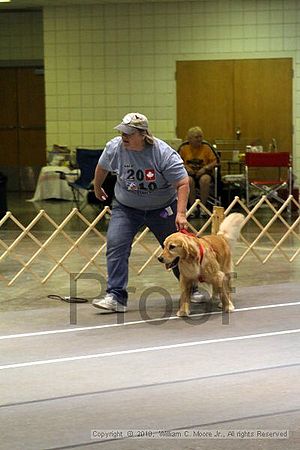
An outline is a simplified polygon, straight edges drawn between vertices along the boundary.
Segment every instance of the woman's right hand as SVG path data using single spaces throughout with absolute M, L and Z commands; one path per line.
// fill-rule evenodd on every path
M 102 187 L 96 187 L 95 185 L 94 189 L 96 198 L 101 201 L 105 201 L 108 197 L 108 196 L 105 191 Z

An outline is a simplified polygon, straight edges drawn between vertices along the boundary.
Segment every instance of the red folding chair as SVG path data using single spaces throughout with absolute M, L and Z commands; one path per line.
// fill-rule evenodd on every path
M 278 195 L 278 190 L 283 188 L 288 190 L 290 196 L 292 192 L 292 171 L 291 156 L 289 152 L 264 152 L 260 153 L 250 152 L 246 152 L 245 157 L 245 179 L 246 199 L 247 207 L 250 207 L 256 204 L 260 199 L 262 195 L 266 195 L 267 198 L 276 200 L 277 202 L 284 203 L 284 200 Z M 255 193 L 251 196 L 251 191 Z

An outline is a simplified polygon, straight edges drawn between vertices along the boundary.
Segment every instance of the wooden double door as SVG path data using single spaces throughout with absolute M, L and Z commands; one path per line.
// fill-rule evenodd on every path
M 211 141 L 218 139 L 231 139 L 242 138 L 257 139 L 266 150 L 274 137 L 276 141 L 278 150 L 292 152 L 292 136 L 293 132 L 292 117 L 292 87 L 293 71 L 291 57 L 275 59 L 260 59 L 197 61 L 178 61 L 176 69 L 177 91 L 177 137 L 185 140 L 187 131 L 190 127 L 198 125 L 203 129 L 205 138 Z
M 32 67 L 23 67 L 21 68 L 0 68 L 0 171 L 3 168 L 17 168 L 43 166 L 46 162 L 46 143 L 45 120 L 45 100 L 44 77 L 43 69 Z

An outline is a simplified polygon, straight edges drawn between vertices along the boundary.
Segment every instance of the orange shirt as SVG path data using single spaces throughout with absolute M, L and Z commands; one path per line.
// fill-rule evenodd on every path
M 192 147 L 188 144 L 184 145 L 180 150 L 180 155 L 184 162 L 185 166 L 187 166 L 191 169 L 196 171 L 205 166 L 209 164 L 213 163 L 217 164 L 217 159 L 215 155 L 208 144 L 202 143 L 200 147 L 196 148 Z

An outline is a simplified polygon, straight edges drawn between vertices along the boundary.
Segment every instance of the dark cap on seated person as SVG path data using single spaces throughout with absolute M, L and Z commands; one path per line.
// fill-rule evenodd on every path
M 146 116 L 142 114 L 138 113 L 128 113 L 123 117 L 122 122 L 115 127 L 113 128 L 119 131 L 128 135 L 133 134 L 137 129 L 140 130 L 146 131 L 148 135 L 148 120 Z

